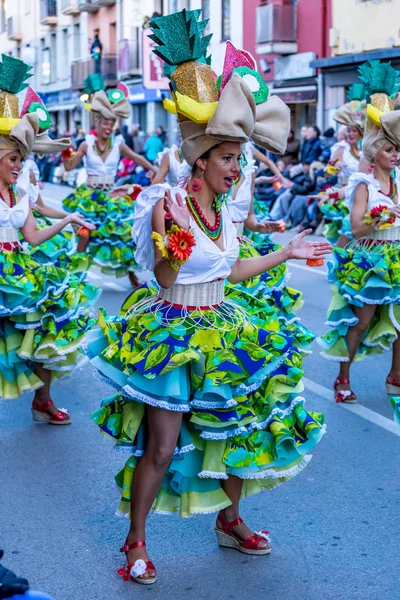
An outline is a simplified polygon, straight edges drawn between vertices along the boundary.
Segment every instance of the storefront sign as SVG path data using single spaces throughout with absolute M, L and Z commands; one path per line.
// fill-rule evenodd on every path
M 317 102 L 317 88 L 314 86 L 309 86 L 309 89 L 300 89 L 295 87 L 291 88 L 285 88 L 280 90 L 279 88 L 273 89 L 271 93 L 278 96 L 287 104 L 306 103 L 313 103 Z
M 307 52 L 303 53 L 297 54 L 276 58 L 274 62 L 275 71 L 275 80 L 286 80 L 302 78 L 315 77 L 316 73 L 315 69 L 310 67 L 310 62 L 316 58 L 316 54 L 313 52 Z
M 146 28 L 143 32 L 143 83 L 145 88 L 152 90 L 159 89 L 157 90 L 169 89 L 169 80 L 164 75 L 162 59 L 155 55 L 152 51 L 153 47 L 157 44 L 150 39 L 151 30 Z
M 147 89 L 143 85 L 129 86 L 129 102 L 132 104 L 140 104 L 149 102 L 153 102 L 162 101 L 163 94 L 169 96 L 169 92 L 167 90 L 153 89 Z

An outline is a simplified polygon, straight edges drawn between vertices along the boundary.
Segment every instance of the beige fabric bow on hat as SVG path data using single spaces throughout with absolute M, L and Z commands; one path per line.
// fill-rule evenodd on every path
M 36 136 L 39 130 L 38 116 L 34 113 L 29 113 L 24 116 L 12 129 L 9 136 L 0 136 L 0 160 L 13 151 L 19 151 L 23 159 L 32 151 Z
M 348 102 L 335 111 L 333 118 L 337 123 L 351 127 L 356 127 L 359 131 L 362 137 L 364 133 L 365 117 L 366 103 L 364 100 L 361 104 L 361 110 L 359 110 L 360 101 L 356 100 Z
M 273 96 L 263 103 L 258 105 L 255 104 L 254 97 L 250 89 L 239 75 L 234 74 L 223 90 L 215 112 L 207 125 L 200 125 L 190 121 L 183 121 L 179 123 L 183 141 L 181 149 L 184 157 L 190 166 L 194 166 L 197 159 L 214 146 L 223 142 L 232 142 L 245 143 L 251 138 L 258 144 L 271 151 L 281 154 L 285 151 L 290 128 L 290 110 L 280 98 Z
M 128 99 L 124 96 L 119 102 L 112 103 L 105 92 L 102 89 L 94 94 L 91 101 L 91 112 L 95 113 L 96 121 L 105 120 L 116 120 L 119 118 L 128 118 L 130 114 L 130 107 Z
M 52 154 L 60 152 L 67 149 L 71 145 L 71 141 L 69 138 L 53 139 L 49 137 L 48 133 L 44 133 L 43 135 L 39 135 L 36 139 L 32 148 L 33 152 L 41 154 Z
M 380 116 L 380 120 L 381 128 L 373 127 L 367 130 L 364 137 L 362 150 L 365 157 L 369 162 L 373 162 L 376 155 L 383 146 L 386 141 L 391 142 L 396 148 L 400 148 L 400 111 L 394 110 L 389 112 L 385 113 Z

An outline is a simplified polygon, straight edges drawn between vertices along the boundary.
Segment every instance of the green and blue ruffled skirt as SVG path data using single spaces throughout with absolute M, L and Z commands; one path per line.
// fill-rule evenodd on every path
M 349 210 L 343 198 L 334 202 L 327 202 L 321 205 L 319 208 L 325 219 L 325 224 L 323 228 L 323 234 L 332 245 L 336 245 L 341 235 L 345 235 L 349 237 L 352 237 L 351 231 Z
M 232 474 L 244 480 L 243 497 L 274 487 L 292 478 L 306 466 L 310 459 L 309 454 L 325 432 L 323 414 L 306 412 L 301 394 L 302 388 L 301 356 L 289 337 L 265 324 L 260 328 L 235 302 L 225 301 L 217 307 L 191 310 L 157 299 L 157 291 L 148 286 L 135 291 L 126 301 L 118 317 L 109 317 L 101 310 L 99 317 L 99 326 L 88 334 L 87 352 L 100 378 L 116 388 L 116 394 L 106 399 L 92 417 L 104 436 L 113 441 L 117 450 L 127 454 L 126 465 L 115 477 L 122 493 L 118 514 L 129 514 L 131 487 L 136 467 L 146 448 L 148 427 L 146 407 L 151 406 L 182 413 L 183 420 L 176 448 L 152 508 L 159 513 L 178 513 L 183 517 L 217 511 L 231 504 L 220 483 Z
M 69 212 L 79 212 L 86 219 L 96 225 L 97 229 L 90 232 L 89 252 L 93 261 L 93 265 L 99 268 L 103 273 L 120 277 L 125 276 L 128 272 L 139 268 L 134 259 L 136 246 L 131 235 L 131 229 L 133 224 L 134 202 L 129 196 L 121 198 L 111 198 L 107 191 L 92 189 L 83 184 L 62 201 L 64 209 Z
M 85 335 L 96 322 L 90 308 L 99 296 L 99 289 L 81 281 L 77 276 L 56 265 L 43 265 L 28 253 L 1 251 L 0 259 L 0 399 L 18 398 L 24 391 L 32 391 L 44 385 L 35 373 L 36 362 L 51 370 L 53 380 L 69 373 L 84 361 L 85 357 L 80 349 Z
M 328 312 L 327 323 L 332 329 L 318 340 L 323 350 L 321 355 L 331 360 L 348 362 L 349 356 L 346 337 L 350 327 L 356 325 L 358 321 L 352 307 L 362 307 L 366 305 L 376 305 L 376 312 L 362 339 L 354 360 L 359 361 L 368 356 L 377 355 L 391 349 L 400 332 L 400 242 L 392 242 L 372 245 L 364 242 L 351 242 L 345 249 L 335 248 L 333 254 L 333 261 L 330 274 L 333 296 Z
M 315 338 L 315 334 L 301 324 L 296 312 L 303 306 L 302 293 L 288 286 L 289 273 L 286 263 L 282 264 L 262 274 L 235 285 L 227 284 L 226 294 L 228 298 L 234 300 L 263 325 L 265 321 L 271 326 L 274 315 L 278 320 L 278 328 L 293 339 L 296 346 L 303 354 L 309 354 L 313 342 Z M 245 259 L 268 255 L 269 253 L 279 250 L 280 246 L 276 244 L 267 236 L 255 234 L 252 240 L 245 238 L 240 239 L 240 258 Z

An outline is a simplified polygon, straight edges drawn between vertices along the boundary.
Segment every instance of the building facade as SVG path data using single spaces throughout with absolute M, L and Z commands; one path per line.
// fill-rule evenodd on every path
M 327 36 L 329 43 L 329 50 L 312 62 L 312 66 L 320 70 L 324 88 L 323 110 L 325 123 L 332 124 L 332 115 L 336 108 L 345 102 L 349 86 L 358 80 L 358 67 L 367 60 L 371 59 L 390 60 L 395 68 L 400 69 L 400 33 L 398 25 L 400 17 L 400 0 L 332 0 L 332 16 L 331 23 L 327 25 Z

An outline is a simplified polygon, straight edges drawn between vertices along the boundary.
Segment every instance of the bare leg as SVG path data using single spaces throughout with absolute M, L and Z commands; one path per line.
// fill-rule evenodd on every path
M 77 251 L 81 253 L 85 253 L 88 247 L 90 239 L 89 236 L 86 236 L 78 235 L 78 238 Z
M 140 285 L 140 281 L 138 279 L 136 275 L 133 271 L 128 271 L 128 275 L 130 282 L 131 283 L 133 287 L 137 287 Z
M 224 480 L 222 484 L 225 492 L 233 503 L 218 514 L 229 522 L 235 521 L 240 515 L 239 508 L 240 498 L 243 485 L 243 480 L 235 476 L 230 476 L 228 480 Z M 254 531 L 248 528 L 246 524 L 243 523 L 234 527 L 233 528 L 233 533 L 243 540 L 254 535 Z M 264 539 L 258 543 L 258 548 L 268 548 L 268 542 Z M 217 520 L 217 526 L 218 524 L 218 518 Z
M 340 248 L 344 248 L 348 245 L 351 240 L 350 238 L 344 235 L 341 235 L 336 245 L 336 246 Z
M 391 375 L 396 378 L 400 378 L 400 336 L 397 338 L 393 344 L 392 361 L 392 363 L 390 371 L 390 375 Z
M 353 311 L 358 320 L 357 324 L 349 328 L 347 336 L 347 339 L 349 351 L 349 362 L 341 362 L 340 365 L 338 379 L 350 379 L 350 367 L 363 337 L 374 315 L 378 305 L 366 305 L 363 307 L 353 307 Z M 350 384 L 339 384 L 337 387 L 338 390 L 350 390 Z
M 148 441 L 145 453 L 139 462 L 134 474 L 131 493 L 131 523 L 126 543 L 130 544 L 145 539 L 145 527 L 147 517 L 161 484 L 166 471 L 174 453 L 182 421 L 182 413 L 147 406 L 148 428 Z M 148 560 L 147 552 L 145 547 L 141 547 L 128 551 L 127 556 L 128 562 L 134 562 L 139 559 Z M 153 577 L 155 572 L 147 571 L 142 577 Z

